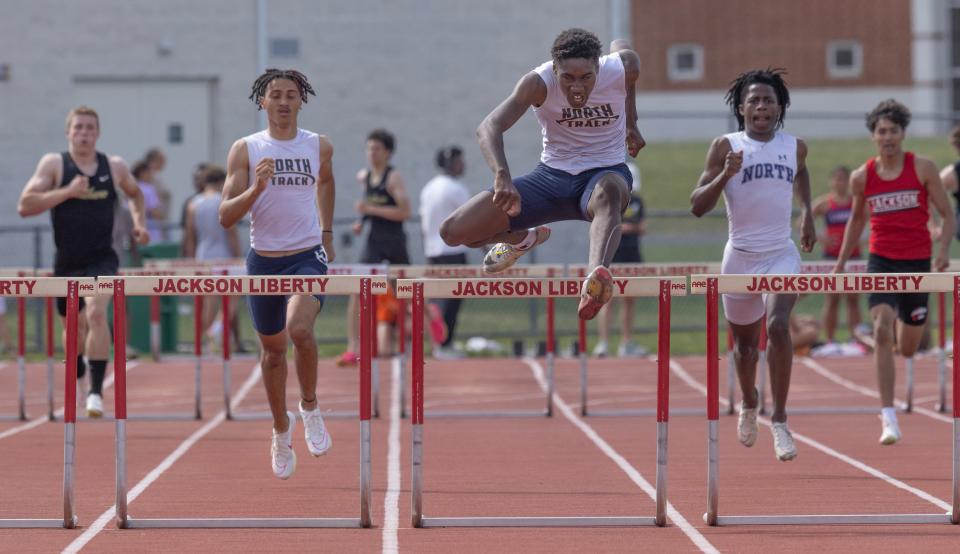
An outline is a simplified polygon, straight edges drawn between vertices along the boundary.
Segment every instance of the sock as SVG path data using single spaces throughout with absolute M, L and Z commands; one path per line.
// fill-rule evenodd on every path
M 884 407 L 881 411 L 884 419 L 888 421 L 896 422 L 897 420 L 896 409 L 893 407 Z
M 90 360 L 91 388 L 90 390 L 92 394 L 96 394 L 102 396 L 102 389 L 106 368 L 107 360 Z
M 527 234 L 523 240 L 513 246 L 519 250 L 527 250 L 536 244 L 537 237 L 537 233 L 536 228 L 531 228 L 527 230 Z
M 78 382 L 84 378 L 86 374 L 86 364 L 84 360 L 83 355 L 78 355 L 77 360 L 77 376 Z

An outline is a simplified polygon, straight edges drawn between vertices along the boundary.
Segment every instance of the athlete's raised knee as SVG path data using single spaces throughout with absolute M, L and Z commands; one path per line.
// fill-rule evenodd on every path
M 441 224 L 440 229 L 440 236 L 445 243 L 450 246 L 458 246 L 466 243 L 465 238 L 461 232 L 454 217 L 450 216 L 445 219 Z

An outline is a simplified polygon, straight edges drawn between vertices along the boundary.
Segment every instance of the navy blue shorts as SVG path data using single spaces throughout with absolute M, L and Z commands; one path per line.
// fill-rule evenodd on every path
M 252 249 L 248 252 L 246 263 L 248 275 L 327 275 L 327 256 L 322 246 L 318 245 L 300 253 L 276 258 L 260 256 Z M 285 327 L 287 295 L 269 296 L 251 295 L 247 297 L 251 313 L 254 327 L 259 334 L 266 335 L 274 335 L 282 331 Z M 322 307 L 323 299 L 322 295 L 314 295 Z
M 548 167 L 540 162 L 532 172 L 514 179 L 513 183 L 521 197 L 521 212 L 519 216 L 510 219 L 510 231 L 517 231 L 556 221 L 575 220 L 591 221 L 587 216 L 587 207 L 590 197 L 597 182 L 604 174 L 615 173 L 621 177 L 628 193 L 633 179 L 629 168 L 623 163 L 617 165 L 587 170 L 577 175 L 572 175 L 564 171 Z

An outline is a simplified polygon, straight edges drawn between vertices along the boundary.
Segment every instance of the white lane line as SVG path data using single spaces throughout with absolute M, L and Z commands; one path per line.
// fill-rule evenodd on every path
M 0 434 L 0 440 L 41 425 L 50 421 L 49 416 L 45 414 L 21 425 L 8 429 Z M 103 385 L 104 390 L 112 387 L 114 382 L 114 376 L 112 373 L 105 378 Z M 139 364 L 135 361 L 129 361 L 127 367 L 128 373 Z M 64 408 L 60 408 L 53 413 L 55 417 L 62 417 L 64 412 Z
M 128 492 L 127 501 L 129 505 L 190 449 L 202 438 L 226 420 L 226 411 L 221 411 L 210 421 L 187 438 L 157 466 L 152 470 Z M 116 506 L 115 504 L 100 515 L 82 534 L 65 548 L 61 553 L 72 554 L 78 552 L 98 534 L 104 529 L 107 524 L 115 518 Z M 260 378 L 260 367 L 258 363 L 232 400 L 231 407 L 236 408 Z
M 401 465 L 400 461 L 401 449 L 401 421 L 400 404 L 402 392 L 401 387 L 401 365 L 402 361 L 400 357 L 394 357 L 392 362 L 391 377 L 391 390 L 389 414 L 388 450 L 387 463 L 388 469 L 387 486 L 384 504 L 384 517 L 382 533 L 382 553 L 387 554 L 397 554 L 399 550 L 398 538 L 399 516 L 399 502 L 401 486 Z
M 554 406 L 576 427 L 580 430 L 608 457 L 642 490 L 652 499 L 656 501 L 656 489 L 641 474 L 637 469 L 633 466 L 595 431 L 591 426 L 583 421 L 562 398 L 558 393 L 554 392 L 553 399 Z M 711 543 L 675 509 L 671 502 L 667 502 L 667 515 L 688 538 L 704 553 L 720 553 Z M 524 362 L 529 366 L 540 386 L 545 392 L 547 386 L 542 367 L 536 359 L 530 358 L 524 358 Z
M 800 360 L 805 365 L 827 379 L 850 390 L 872 398 L 879 398 L 879 393 L 874 389 L 864 387 L 835 373 L 809 357 L 801 357 Z M 914 405 L 913 410 L 915 412 L 946 423 L 953 423 L 953 419 L 937 412 L 918 406 Z M 895 404 L 900 405 L 905 405 L 905 401 L 895 399 Z M 916 398 L 915 404 L 923 400 Z M 879 414 L 879 407 L 877 411 Z
M 860 461 L 844 454 L 811 438 L 801 434 L 791 429 L 794 438 L 826 454 L 852 466 L 895 487 L 911 493 L 949 512 L 953 507 L 948 503 L 920 489 L 914 487 Z M 706 397 L 708 388 L 695 379 L 676 361 L 671 360 L 670 365 L 673 372 L 677 375 L 688 385 L 698 390 Z M 769 427 L 771 423 L 768 418 L 761 418 L 757 420 L 764 425 Z M 721 396 L 720 403 L 726 406 L 730 403 Z

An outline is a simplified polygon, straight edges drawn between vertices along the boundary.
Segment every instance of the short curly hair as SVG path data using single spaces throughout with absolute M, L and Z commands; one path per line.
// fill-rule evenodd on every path
M 911 119 L 911 112 L 905 105 L 894 99 L 889 99 L 881 101 L 871 112 L 866 114 L 866 126 L 872 134 L 881 118 L 887 119 L 898 125 L 904 130 L 908 127 Z
M 594 33 L 578 28 L 573 28 L 562 31 L 556 38 L 551 49 L 551 55 L 554 62 L 558 63 L 566 59 L 575 58 L 580 58 L 598 61 L 603 49 L 601 42 Z

